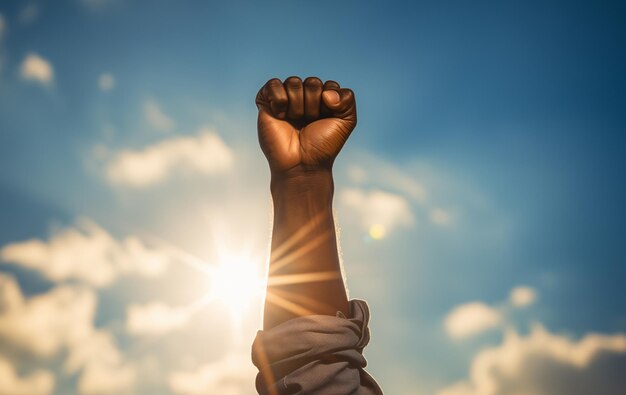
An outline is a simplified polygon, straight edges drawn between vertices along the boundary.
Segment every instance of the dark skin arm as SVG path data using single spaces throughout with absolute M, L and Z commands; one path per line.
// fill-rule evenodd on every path
M 341 87 L 334 81 L 323 82 L 315 77 L 308 77 L 304 82 L 298 77 L 290 77 L 283 82 L 278 79 L 269 80 L 258 93 L 256 102 L 259 109 L 258 122 L 258 133 L 260 145 L 268 161 L 271 173 L 271 191 L 274 209 L 274 217 L 268 285 L 265 304 L 264 329 L 269 329 L 285 321 L 296 317 L 315 314 L 334 315 L 339 311 L 348 314 L 348 300 L 341 272 L 332 208 L 334 189 L 332 170 L 334 161 L 356 124 L 356 106 L 353 91 Z

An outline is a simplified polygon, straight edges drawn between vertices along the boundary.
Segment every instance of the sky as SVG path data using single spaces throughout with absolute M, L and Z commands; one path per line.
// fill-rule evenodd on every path
M 365 351 L 369 370 L 389 395 L 621 394 L 626 386 L 626 299 L 624 249 L 626 242 L 626 133 L 626 4 L 608 1 L 457 2 L 453 1 L 278 1 L 16 0 L 0 2 L 0 395 L 216 394 L 245 395 L 255 394 L 250 345 L 262 323 L 261 309 L 271 233 L 269 170 L 257 143 L 255 94 L 267 79 L 312 76 L 335 80 L 356 93 L 359 123 L 335 164 L 335 211 L 349 296 L 369 301 L 372 341 Z

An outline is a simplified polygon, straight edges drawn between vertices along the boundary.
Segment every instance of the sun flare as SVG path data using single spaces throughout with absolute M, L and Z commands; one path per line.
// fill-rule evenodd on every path
M 228 308 L 234 319 L 240 320 L 249 310 L 251 306 L 261 301 L 263 296 L 265 286 L 263 278 L 259 275 L 258 265 L 251 259 L 243 257 L 233 256 L 228 256 L 221 259 L 218 265 L 209 271 L 209 289 L 208 291 L 210 298 L 221 303 Z

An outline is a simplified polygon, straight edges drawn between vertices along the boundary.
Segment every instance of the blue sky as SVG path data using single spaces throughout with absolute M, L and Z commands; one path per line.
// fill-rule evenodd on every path
M 252 394 L 254 370 L 249 363 L 249 342 L 260 327 L 260 295 L 249 292 L 248 309 L 236 311 L 221 301 L 212 281 L 225 280 L 219 269 L 231 265 L 262 278 L 267 258 L 270 223 L 269 175 L 256 139 L 255 92 L 268 78 L 315 75 L 352 88 L 357 96 L 359 124 L 335 165 L 336 187 L 335 205 L 350 296 L 369 300 L 373 340 L 366 352 L 370 370 L 390 395 L 487 395 L 523 391 L 546 395 L 565 394 L 594 383 L 606 394 L 618 393 L 626 383 L 605 373 L 626 363 L 626 330 L 624 248 L 626 238 L 625 184 L 626 6 L 617 2 L 308 2 L 298 1 L 242 2 L 83 0 L 50 2 L 22 0 L 0 4 L 0 334 L 0 376 L 14 385 L 0 393 L 57 394 Z M 546 367 L 541 375 L 529 367 L 539 363 Z M 216 297 L 188 312 L 208 295 Z

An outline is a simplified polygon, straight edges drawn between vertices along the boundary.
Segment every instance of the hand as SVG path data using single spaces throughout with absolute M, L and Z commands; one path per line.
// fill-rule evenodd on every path
M 340 88 L 339 84 L 333 81 L 327 81 L 323 85 L 321 80 L 315 77 L 309 77 L 303 83 L 299 77 L 288 77 L 283 84 L 279 79 L 271 79 L 261 88 L 256 97 L 256 103 L 259 110 L 258 119 L 258 133 L 260 145 L 268 161 L 273 176 L 278 176 L 293 172 L 307 171 L 330 170 L 335 159 L 357 123 L 355 96 L 350 89 Z

